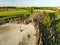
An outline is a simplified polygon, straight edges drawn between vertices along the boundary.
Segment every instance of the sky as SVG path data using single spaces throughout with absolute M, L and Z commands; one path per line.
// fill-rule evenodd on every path
M 23 7 L 27 6 L 25 7 L 30 6 L 34 6 L 41 7 L 44 6 L 42 7 L 47 6 L 54 6 L 52 7 L 56 6 L 60 6 L 60 0 L 0 0 L 0 6 L 16 6 Z

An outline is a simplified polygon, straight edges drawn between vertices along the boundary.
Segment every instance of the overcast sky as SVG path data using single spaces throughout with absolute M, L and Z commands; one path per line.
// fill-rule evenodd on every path
M 0 0 L 0 6 L 24 6 L 22 7 L 27 6 L 39 6 L 37 7 L 42 6 L 60 6 L 60 0 Z

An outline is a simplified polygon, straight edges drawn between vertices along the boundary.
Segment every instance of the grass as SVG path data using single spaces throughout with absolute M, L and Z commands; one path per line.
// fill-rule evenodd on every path
M 36 9 L 32 12 L 36 13 L 44 11 L 47 12 L 56 12 L 52 10 L 42 10 Z
M 20 17 L 24 17 L 29 14 L 31 14 L 26 10 L 19 10 L 17 11 L 8 11 L 0 12 L 0 21 L 2 21 L 9 18 Z
M 60 45 L 60 19 L 59 21 L 60 17 L 60 14 L 56 14 L 56 16 L 55 20 L 57 20 L 57 24 L 55 25 L 56 31 L 55 29 L 56 34 L 55 32 L 56 36 L 56 44 L 59 45 Z
M 2 21 L 9 18 L 20 17 L 24 18 L 23 19 L 32 12 L 29 12 L 29 10 L 19 9 L 20 10 L 15 11 L 17 10 L 8 11 L 0 12 L 0 21 Z M 33 10 L 33 13 L 42 12 L 40 11 L 50 12 L 54 12 L 56 11 L 48 10 L 42 10 L 37 9 Z
M 2 21 L 6 19 L 17 17 L 22 17 L 23 20 L 27 15 L 28 15 L 32 12 L 29 12 L 29 10 L 19 9 L 20 10 L 15 11 L 17 10 L 12 11 L 14 10 L 10 11 L 8 11 L 0 12 L 0 21 Z M 37 9 L 33 10 L 33 13 L 36 13 L 44 11 L 47 12 L 55 12 L 57 11 L 49 10 L 42 10 Z M 60 18 L 60 15 L 58 15 L 57 19 Z

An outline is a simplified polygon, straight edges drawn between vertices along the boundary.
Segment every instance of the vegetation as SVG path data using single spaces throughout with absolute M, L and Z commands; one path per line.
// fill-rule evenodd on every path
M 43 25 L 46 27 L 50 27 L 51 25 L 51 19 L 48 14 L 48 13 L 44 16 Z
M 7 19 L 20 18 L 23 20 L 24 20 L 28 17 L 26 16 L 37 13 L 42 12 L 44 11 L 45 13 L 43 20 L 43 23 L 41 23 L 40 27 L 42 31 L 41 31 L 43 38 L 41 39 L 44 39 L 43 42 L 45 45 L 60 45 L 60 12 L 59 11 L 60 9 L 56 8 L 58 7 L 22 7 L 24 8 L 20 7 L 21 8 L 16 7 L 18 8 L 12 8 L 17 10 L 12 10 L 8 8 L 7 7 L 6 11 L 4 11 L 0 12 L 0 22 L 7 20 Z M 39 19 L 37 18 L 36 18 L 37 20 Z M 30 37 L 30 35 L 27 36 Z M 43 27 L 44 29 L 41 28 Z M 5 8 L 6 8 L 6 7 L 5 6 Z M 42 17 L 41 16 L 41 18 L 42 18 Z M 40 19 L 40 21 L 41 21 L 41 20 Z M 42 26 L 42 25 L 43 25 L 44 26 Z M 51 32 L 52 32 L 52 33 L 51 34 Z M 54 42 L 54 40 L 55 40 L 55 41 Z
M 18 11 L 8 11 L 0 12 L 0 21 L 4 21 L 6 19 L 18 17 L 21 17 L 23 19 L 29 14 L 31 14 L 26 10 L 22 10 Z
M 6 19 L 18 17 L 21 17 L 23 19 L 27 17 L 25 16 L 32 14 L 33 13 L 37 13 L 42 11 L 49 12 L 55 12 L 51 10 L 44 10 L 46 9 L 42 10 L 42 8 L 37 7 L 39 8 L 35 7 L 1 7 L 1 10 L 0 11 L 3 11 L 1 12 L 0 13 L 0 21 L 4 21 Z M 49 8 L 48 7 L 48 9 L 49 9 Z

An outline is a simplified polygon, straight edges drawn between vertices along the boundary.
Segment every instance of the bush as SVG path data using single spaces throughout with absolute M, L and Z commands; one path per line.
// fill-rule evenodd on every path
M 43 24 L 45 27 L 50 27 L 51 25 L 51 19 L 48 13 L 46 13 L 44 17 Z

